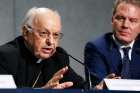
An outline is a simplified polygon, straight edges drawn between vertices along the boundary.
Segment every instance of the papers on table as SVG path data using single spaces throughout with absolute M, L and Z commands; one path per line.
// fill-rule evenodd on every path
M 140 91 L 140 80 L 124 79 L 104 79 L 106 85 L 109 90 L 119 90 L 132 91 Z
M 0 75 L 0 87 L 1 89 L 10 88 L 16 88 L 16 85 L 12 76 L 13 75 Z

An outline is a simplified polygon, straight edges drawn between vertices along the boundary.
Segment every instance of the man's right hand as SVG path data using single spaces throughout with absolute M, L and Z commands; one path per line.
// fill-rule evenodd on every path
M 105 88 L 106 86 L 104 81 L 103 79 L 100 83 L 95 86 L 96 91 L 97 90 L 101 90 Z M 113 73 L 112 73 L 108 75 L 104 78 L 111 79 L 120 79 L 122 77 L 117 76 Z
M 44 88 L 49 89 L 47 88 L 56 89 L 62 89 L 67 88 L 73 86 L 73 82 L 69 81 L 67 82 L 59 83 L 60 79 L 62 79 L 64 74 L 68 71 L 68 67 L 67 66 L 63 68 L 56 72 L 53 76 L 42 88 Z

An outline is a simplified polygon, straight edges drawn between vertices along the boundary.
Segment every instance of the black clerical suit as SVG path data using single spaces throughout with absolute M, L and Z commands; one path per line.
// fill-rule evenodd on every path
M 38 74 L 39 75 L 40 71 L 42 72 L 40 76 L 39 76 L 39 80 L 38 80 L 36 85 L 35 86 L 35 87 L 39 87 L 44 85 L 51 79 L 54 74 L 55 73 L 60 69 L 66 66 L 69 66 L 69 57 L 64 54 L 56 52 L 51 58 L 41 61 L 43 62 L 37 63 L 38 59 L 27 49 L 24 43 L 24 40 L 22 36 L 19 36 L 14 40 L 4 45 L 0 46 L 0 74 L 12 74 L 14 77 L 16 83 L 18 87 L 32 87 L 33 84 L 37 78 Z M 70 88 L 83 88 L 83 79 L 79 76 L 69 67 L 69 68 L 68 72 L 64 74 L 64 78 L 59 82 L 70 81 L 72 81 L 74 84 L 74 86 Z M 65 52 L 64 50 L 61 51 Z

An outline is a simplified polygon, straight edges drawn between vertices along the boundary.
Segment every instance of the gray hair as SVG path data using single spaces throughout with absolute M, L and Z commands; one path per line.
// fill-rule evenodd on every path
M 22 26 L 26 26 L 32 27 L 33 20 L 35 20 L 35 17 L 43 13 L 48 13 L 53 12 L 59 19 L 60 17 L 60 16 L 58 12 L 45 7 L 38 7 L 40 8 L 36 7 L 32 7 L 34 8 L 29 9 L 25 16 L 24 20 L 23 18 Z M 30 29 L 31 28 L 29 28 L 29 29 Z M 28 27 L 27 27 L 27 28 L 28 28 Z

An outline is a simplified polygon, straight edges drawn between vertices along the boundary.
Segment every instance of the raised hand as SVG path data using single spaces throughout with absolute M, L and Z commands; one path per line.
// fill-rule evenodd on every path
M 60 79 L 62 79 L 64 74 L 68 71 L 68 67 L 67 66 L 63 68 L 56 72 L 53 76 L 42 88 L 46 88 L 49 89 L 47 88 L 56 89 L 62 89 L 67 88 L 73 86 L 73 82 L 69 81 L 67 82 L 59 83 Z

